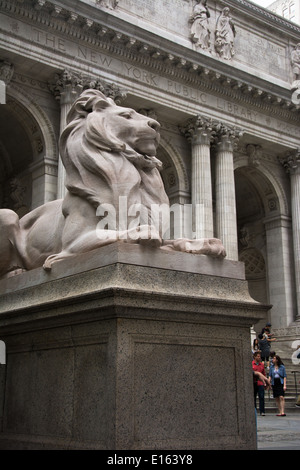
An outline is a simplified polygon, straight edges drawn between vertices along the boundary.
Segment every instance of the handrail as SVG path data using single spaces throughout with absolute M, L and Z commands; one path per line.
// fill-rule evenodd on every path
M 297 385 L 297 373 L 300 373 L 300 371 L 298 370 L 294 370 L 290 372 L 293 374 L 294 374 L 295 385 L 296 391 L 296 396 L 298 396 Z

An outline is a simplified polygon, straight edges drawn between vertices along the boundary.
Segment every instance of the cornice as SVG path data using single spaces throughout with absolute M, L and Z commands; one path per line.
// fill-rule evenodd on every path
M 220 3 L 230 7 L 231 6 L 236 9 L 238 9 L 247 13 L 253 17 L 254 16 L 256 20 L 260 21 L 265 24 L 267 23 L 271 26 L 285 30 L 287 32 L 295 34 L 299 37 L 300 31 L 300 26 L 286 19 L 279 15 L 259 6 L 258 5 L 246 0 L 220 0 Z
M 290 91 L 239 71 L 242 78 L 236 79 L 234 76 L 236 69 L 228 64 L 173 43 L 148 33 L 148 41 L 141 39 L 140 31 L 133 25 L 131 30 L 132 36 L 124 33 L 125 27 L 124 22 L 97 8 L 97 20 L 92 20 L 90 14 L 96 8 L 76 1 L 77 12 L 60 5 L 73 3 L 68 1 L 55 3 L 44 0 L 0 0 L 0 9 L 17 17 L 22 17 L 49 29 L 96 47 L 116 57 L 120 57 L 141 67 L 146 67 L 170 79 L 179 81 L 197 88 L 254 108 L 290 121 L 299 122 L 299 106 L 292 103 Z M 232 5 L 241 4 L 249 9 L 256 7 L 245 0 L 231 0 Z M 259 8 L 259 13 L 264 14 L 264 10 Z

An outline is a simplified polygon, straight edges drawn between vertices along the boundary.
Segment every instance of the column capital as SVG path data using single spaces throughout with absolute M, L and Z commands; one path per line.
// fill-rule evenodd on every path
M 57 100 L 62 104 L 72 104 L 82 91 L 86 89 L 95 89 L 100 91 L 109 98 L 113 99 L 118 106 L 126 97 L 126 92 L 113 83 L 109 83 L 102 80 L 90 77 L 85 77 L 78 73 L 69 70 L 65 70 L 60 73 L 55 75 L 53 81 L 49 83 L 49 88 Z
M 230 126 L 225 124 L 221 122 L 215 122 L 213 132 L 213 143 L 216 148 L 220 151 L 232 151 L 236 149 L 240 138 L 243 136 L 244 131 L 240 128 L 234 126 Z
M 101 91 L 106 97 L 111 98 L 119 106 L 127 96 L 127 92 L 119 87 L 114 83 L 110 83 L 99 79 L 87 78 L 84 82 L 84 89 L 95 89 Z
M 69 70 L 65 70 L 60 73 L 55 74 L 53 81 L 48 83 L 49 89 L 53 93 L 55 98 L 62 104 L 73 103 L 77 96 L 81 93 L 83 89 L 84 81 L 81 75 Z
M 180 130 L 187 140 L 193 144 L 198 144 L 209 145 L 211 141 L 211 134 L 213 130 L 213 123 L 212 118 L 200 115 L 191 118 L 183 125 L 179 127 Z
M 283 157 L 279 157 L 279 160 L 285 169 L 287 173 L 292 174 L 300 174 L 300 148 L 296 149 L 294 149 L 287 152 Z

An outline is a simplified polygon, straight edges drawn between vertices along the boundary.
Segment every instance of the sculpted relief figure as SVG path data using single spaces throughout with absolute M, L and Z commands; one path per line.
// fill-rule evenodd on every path
M 296 82 L 299 82 L 298 85 L 300 85 L 300 44 L 299 42 L 295 47 L 291 54 L 291 60 L 293 75 L 294 75 L 293 78 Z M 300 86 L 296 87 L 299 88 Z
M 207 7 L 207 0 L 197 0 L 193 10 L 193 14 L 191 17 L 190 22 L 192 23 L 191 28 L 191 39 L 194 44 L 196 48 L 209 49 L 210 45 L 210 30 L 209 23 L 210 13 Z
M 228 60 L 232 58 L 235 54 L 234 45 L 234 40 L 236 33 L 234 24 L 229 14 L 229 8 L 225 7 L 222 12 L 218 19 L 216 24 L 215 35 L 215 49 L 218 55 L 223 58 Z
M 117 1 L 119 0 L 97 0 L 97 3 L 100 3 L 100 5 L 110 9 L 115 9 L 119 2 Z
M 42 266 L 48 271 L 56 261 L 118 241 L 150 245 L 153 249 L 176 250 L 204 254 L 222 258 L 226 255 L 221 241 L 217 239 L 203 239 L 199 240 L 182 238 L 174 240 L 164 239 L 164 227 L 159 221 L 160 215 L 151 209 L 159 206 L 169 210 L 169 203 L 159 170 L 161 163 L 155 156 L 159 141 L 159 123 L 155 120 L 137 113 L 132 109 L 119 106 L 97 90 L 85 90 L 74 103 L 68 115 L 68 123 L 60 138 L 60 152 L 66 171 L 66 186 L 68 191 L 64 199 L 55 200 L 35 209 L 20 219 L 16 213 L 8 209 L 0 209 L 0 276 L 7 276 Z
M 297 105 L 300 105 L 300 43 L 298 43 L 295 47 L 291 54 L 291 61 L 293 76 L 293 81 L 291 86 L 292 94 L 292 102 Z

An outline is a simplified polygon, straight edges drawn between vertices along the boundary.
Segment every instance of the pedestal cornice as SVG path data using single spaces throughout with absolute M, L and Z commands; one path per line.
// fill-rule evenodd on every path
M 138 246 L 116 243 L 90 253 L 85 253 L 57 264 L 49 275 L 42 268 L 6 279 L 0 281 L 1 315 L 3 328 L 7 319 L 22 323 L 22 315 L 26 312 L 38 321 L 40 317 L 36 312 L 45 312 L 54 308 L 58 302 L 65 307 L 67 314 L 68 308 L 80 303 L 82 308 L 87 301 L 92 302 L 97 311 L 100 304 L 110 303 L 109 299 L 118 298 L 122 304 L 134 293 L 135 302 L 139 307 L 142 297 L 149 305 L 149 311 L 155 314 L 155 301 L 177 304 L 189 312 L 188 298 L 192 297 L 192 303 L 199 305 L 199 311 L 206 314 L 209 309 L 209 304 L 232 305 L 232 316 L 240 317 L 240 307 L 252 309 L 255 317 L 255 311 L 261 311 L 262 305 L 255 301 L 250 297 L 244 271 L 244 264 L 237 261 L 225 260 L 220 261 L 204 255 L 185 254 L 176 252 L 170 253 Z M 39 294 L 34 297 L 34 292 Z M 189 281 L 185 280 L 188 275 Z

